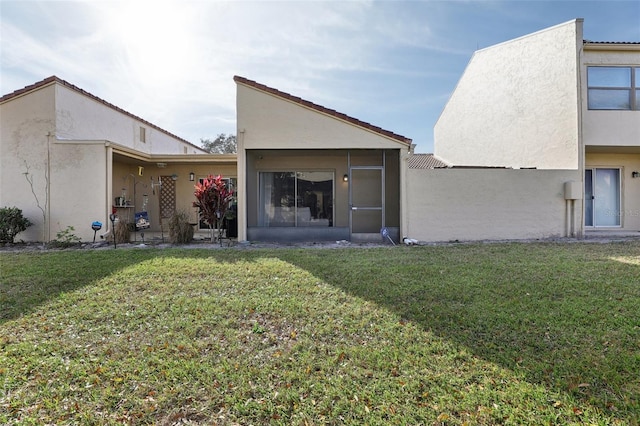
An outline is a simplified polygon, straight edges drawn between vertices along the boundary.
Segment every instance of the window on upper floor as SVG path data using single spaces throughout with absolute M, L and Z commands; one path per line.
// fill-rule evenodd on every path
M 140 132 L 139 134 L 141 143 L 142 142 L 146 142 L 146 129 L 144 127 L 140 127 Z
M 588 92 L 588 108 L 591 110 L 640 110 L 640 67 L 615 67 L 593 66 L 587 68 Z

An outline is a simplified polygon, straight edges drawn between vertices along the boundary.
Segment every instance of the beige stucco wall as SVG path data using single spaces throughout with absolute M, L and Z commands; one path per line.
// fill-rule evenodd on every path
M 452 165 L 523 167 L 535 167 L 543 169 L 575 169 L 579 167 L 578 50 L 582 43 L 582 20 L 575 20 L 475 52 L 445 107 L 434 128 L 434 153 Z
M 479 240 L 544 238 L 565 236 L 571 233 L 571 220 L 573 220 L 573 230 L 578 234 L 582 218 L 580 201 L 576 201 L 572 219 L 566 216 L 571 209 L 564 197 L 564 181 L 580 181 L 580 171 L 559 170 L 459 169 L 408 169 L 408 237 L 424 241 Z
M 36 200 L 26 179 L 24 173 L 28 171 L 34 183 L 34 191 L 43 206 L 46 199 L 45 175 L 47 171 L 47 145 L 55 129 L 54 118 L 54 87 L 48 87 L 28 97 L 20 97 L 0 105 L 0 207 L 18 207 L 29 220 L 35 224 L 17 236 L 16 240 L 43 240 L 43 227 L 42 212 L 37 208 Z
M 1 206 L 17 206 L 33 224 L 27 230 L 17 236 L 16 241 L 48 241 L 56 238 L 58 233 L 70 227 L 75 229 L 71 232 L 86 242 L 92 239 L 91 221 L 97 220 L 106 225 L 108 215 L 105 195 L 106 185 L 106 149 L 104 143 L 61 143 L 52 138 L 34 137 L 29 158 L 23 163 L 17 162 L 3 169 L 3 176 L 0 188 L 2 195 Z M 33 180 L 33 188 L 24 176 L 28 166 L 29 178 Z M 3 150 L 8 144 L 3 143 Z
M 247 211 L 253 224 L 252 207 L 256 200 L 247 200 L 247 194 L 254 194 L 253 183 L 246 180 L 247 173 L 253 173 L 259 168 L 265 167 L 248 161 L 246 155 L 247 150 L 336 150 L 359 149 L 390 149 L 399 150 L 400 157 L 406 155 L 410 147 L 406 144 L 321 112 L 239 83 L 237 87 L 238 169 L 238 184 L 241 191 L 238 198 L 238 208 L 240 212 Z M 345 202 L 346 193 L 340 190 L 340 180 L 336 178 L 336 227 L 344 223 L 346 214 L 338 213 Z M 238 240 L 246 240 L 247 216 L 241 214 L 238 218 Z M 346 161 L 340 160 L 324 166 L 336 169 L 336 176 L 342 176 L 346 171 Z M 322 167 L 320 159 L 311 152 L 306 160 L 316 167 Z M 402 177 L 406 163 L 398 161 L 401 169 L 393 171 Z M 402 184 L 400 188 L 399 203 L 403 203 L 404 197 Z M 404 208 L 401 204 L 399 211 L 402 212 Z
M 74 228 L 73 233 L 84 241 L 91 241 L 94 233 L 90 226 L 93 221 L 101 221 L 105 230 L 108 220 L 108 208 L 104 194 L 107 187 L 107 151 L 104 141 L 94 142 L 79 142 L 75 143 L 55 142 L 51 145 L 50 213 L 51 239 L 56 238 L 56 234 L 70 227 Z
M 163 173 L 180 175 L 177 185 L 176 200 L 178 206 L 190 208 L 193 201 L 193 184 L 187 180 L 190 170 L 200 176 L 220 173 L 235 177 L 235 165 L 213 166 L 214 160 L 207 158 L 200 162 L 194 159 L 195 155 L 184 156 L 185 143 L 153 128 L 147 127 L 147 145 L 139 145 L 139 121 L 57 83 L 52 83 L 31 92 L 8 99 L 0 105 L 0 206 L 17 206 L 34 224 L 16 238 L 20 241 L 48 241 L 56 238 L 56 234 L 70 226 L 76 229 L 72 232 L 84 241 L 93 239 L 92 221 L 103 222 L 103 232 L 108 229 L 108 218 L 115 194 L 119 195 L 123 182 L 123 176 L 137 173 L 139 164 L 145 166 L 145 178 L 140 181 L 148 186 L 151 174 L 157 177 L 159 170 L 154 170 L 156 162 L 148 154 L 167 154 L 162 160 L 185 156 L 185 163 Z M 146 161 L 133 160 L 122 164 L 115 163 L 113 173 L 111 156 L 113 147 L 128 147 L 131 157 L 150 159 Z M 33 180 L 33 192 L 24 175 L 26 171 Z M 138 186 L 138 195 L 147 189 Z M 37 202 L 45 211 L 45 219 Z
M 585 168 L 619 168 L 621 180 L 621 228 L 615 228 L 630 231 L 640 231 L 640 178 L 631 178 L 632 171 L 640 172 L 640 153 L 632 154 L 592 153 L 586 153 Z
M 141 121 L 137 120 L 87 96 L 82 95 L 67 87 L 55 84 L 57 124 L 56 132 L 57 138 L 82 139 L 86 140 L 99 139 L 104 139 L 135 150 L 149 154 L 186 154 L 201 153 L 202 151 L 193 146 L 156 129 Z M 140 126 L 145 128 L 146 142 L 140 142 Z
M 582 97 L 584 101 L 582 105 L 583 113 L 583 138 L 585 146 L 633 146 L 640 147 L 640 111 L 614 111 L 588 110 L 588 99 L 587 66 L 640 66 L 640 46 L 631 45 L 615 46 L 616 47 L 605 46 L 585 47 L 583 58 L 582 87 Z
M 346 149 L 350 148 L 377 149 L 385 148 L 398 149 L 402 143 L 328 115 L 241 84 L 237 84 L 237 128 L 244 134 L 243 144 L 245 149 Z

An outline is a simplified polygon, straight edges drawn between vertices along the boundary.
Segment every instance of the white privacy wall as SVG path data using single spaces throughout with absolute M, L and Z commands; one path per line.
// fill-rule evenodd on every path
M 580 180 L 580 173 L 575 170 L 448 169 L 408 169 L 408 237 L 428 242 L 443 241 L 454 241 L 546 238 L 567 236 L 571 229 L 571 221 L 574 221 L 574 230 L 579 233 L 582 217 L 580 200 L 568 203 L 564 197 L 564 182 Z

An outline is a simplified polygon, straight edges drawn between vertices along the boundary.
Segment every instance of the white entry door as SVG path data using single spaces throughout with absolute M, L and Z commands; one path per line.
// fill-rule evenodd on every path
M 585 170 L 585 226 L 602 227 L 618 227 L 621 225 L 620 218 L 621 214 L 620 179 L 620 169 L 614 168 L 594 168 Z

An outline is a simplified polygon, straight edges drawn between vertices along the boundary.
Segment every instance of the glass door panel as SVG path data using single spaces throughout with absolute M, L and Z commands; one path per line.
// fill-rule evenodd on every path
M 620 170 L 607 168 L 585 169 L 585 226 L 604 227 L 616 227 L 621 225 Z
M 585 172 L 585 226 L 593 226 L 593 170 L 587 169 Z
M 596 169 L 594 195 L 594 204 L 595 226 L 620 226 L 620 178 L 618 169 Z

